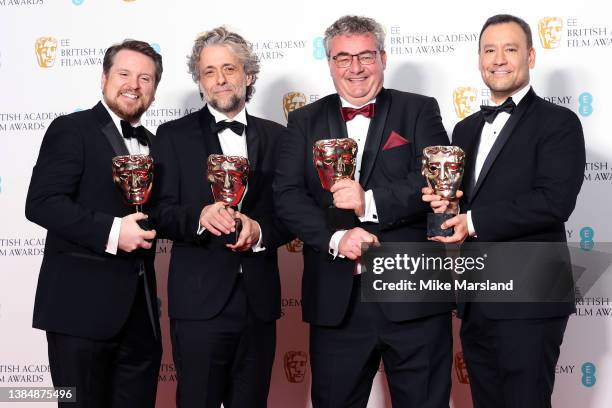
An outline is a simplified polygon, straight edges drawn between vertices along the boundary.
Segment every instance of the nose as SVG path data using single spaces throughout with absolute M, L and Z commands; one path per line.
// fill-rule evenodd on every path
M 338 174 L 344 174 L 345 169 L 345 165 L 341 155 L 340 154 L 336 160 L 334 168 Z
M 363 69 L 363 67 L 359 60 L 359 58 L 357 55 L 353 55 L 352 57 L 350 67 L 349 65 L 349 70 L 354 73 L 358 73 L 362 71 Z
M 225 76 L 222 70 L 218 72 L 216 78 L 216 83 L 219 85 L 224 85 L 227 81 Z
M 229 173 L 225 173 L 224 182 L 224 188 L 227 189 L 231 188 L 231 181 L 229 175 Z
M 448 179 L 449 177 L 448 173 L 447 168 L 446 166 L 442 165 L 440 169 L 439 175 L 439 179 L 442 181 L 444 181 Z
M 132 173 L 130 176 L 129 180 L 130 182 L 130 187 L 134 188 L 138 186 L 139 177 L 138 176 L 136 173 Z
M 504 51 L 499 51 L 495 53 L 494 63 L 497 65 L 503 65 L 507 63 L 507 59 Z

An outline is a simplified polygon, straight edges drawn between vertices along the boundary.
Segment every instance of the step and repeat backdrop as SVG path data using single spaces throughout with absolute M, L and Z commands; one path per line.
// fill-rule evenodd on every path
M 511 7 L 488 1 L 458 2 L 354 2 L 344 5 L 320 1 L 303 3 L 235 0 L 231 2 L 137 0 L 0 0 L 0 386 L 51 386 L 44 332 L 30 328 L 34 294 L 45 241 L 45 231 L 24 218 L 24 204 L 30 176 L 45 131 L 55 117 L 92 106 L 100 99 L 101 64 L 105 48 L 128 37 L 150 42 L 164 57 L 164 73 L 154 103 L 141 119 L 153 133 L 160 124 L 202 108 L 197 88 L 187 71 L 186 60 L 196 34 L 223 24 L 243 34 L 253 45 L 263 64 L 253 100 L 248 106 L 250 113 L 285 124 L 287 113 L 334 91 L 321 38 L 326 27 L 344 13 L 373 16 L 386 27 L 388 61 L 384 86 L 437 97 L 449 136 L 456 122 L 478 109 L 490 96 L 480 77 L 477 64 L 478 35 L 483 22 L 492 14 L 509 13 L 523 17 L 532 27 L 537 58 L 530 82 L 541 97 L 575 111 L 583 124 L 587 148 L 587 163 L 577 207 L 566 225 L 567 239 L 590 251 L 612 240 L 612 134 L 610 127 L 612 80 L 612 18 L 603 3 L 514 1 Z M 593 288 L 579 288 L 578 314 L 571 316 L 558 364 L 553 406 L 567 408 L 600 408 L 612 406 L 612 289 L 599 281 Z M 302 267 L 300 242 L 293 242 L 279 250 L 283 289 L 275 362 L 269 400 L 269 407 L 309 407 L 310 378 L 307 325 L 301 322 L 300 286 Z M 156 262 L 165 350 L 159 378 L 158 407 L 173 407 L 176 376 L 170 350 L 166 294 L 167 269 L 172 243 L 161 239 Z M 457 335 L 454 348 L 452 407 L 471 407 L 468 378 Z M 391 407 L 382 364 L 370 398 L 369 408 Z M 24 403 L 18 406 L 46 407 L 51 403 Z

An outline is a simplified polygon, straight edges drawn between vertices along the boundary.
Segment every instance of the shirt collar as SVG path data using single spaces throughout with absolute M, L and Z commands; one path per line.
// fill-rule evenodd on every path
M 514 103 L 518 106 L 518 105 L 531 88 L 529 83 L 513 94 L 511 97 Z M 502 101 L 502 102 L 498 104 L 494 104 L 493 106 L 497 106 L 501 105 L 504 101 Z
M 224 114 L 216 110 L 208 103 L 206 106 L 215 119 L 215 123 L 223 121 L 235 121 L 243 124 L 243 125 L 247 126 L 246 107 L 243 108 L 234 118 L 230 119 Z
M 366 103 L 360 106 L 357 106 L 350 103 L 340 96 L 339 95 L 341 102 L 341 106 L 343 107 L 347 107 L 354 108 L 358 109 L 371 103 L 375 103 L 376 99 L 377 98 L 374 98 Z

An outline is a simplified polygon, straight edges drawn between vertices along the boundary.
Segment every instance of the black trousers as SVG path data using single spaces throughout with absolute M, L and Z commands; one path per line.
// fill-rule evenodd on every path
M 88 339 L 57 333 L 47 332 L 48 350 L 52 380 L 55 387 L 76 387 L 76 403 L 58 403 L 58 407 L 76 408 L 153 408 L 155 404 L 157 385 L 162 351 L 159 336 L 155 336 L 146 302 L 144 290 L 144 279 L 141 278 L 136 296 L 129 317 L 118 335 L 108 340 L 101 341 Z
M 541 319 L 519 319 L 495 320 L 484 317 L 480 303 L 471 303 L 466 306 L 461 328 L 461 341 L 469 378 L 474 408 L 550 408 L 555 376 L 555 367 L 558 360 L 563 337 L 569 316 Z
M 213 318 L 206 320 L 171 319 L 171 329 L 173 356 L 178 378 L 177 391 L 177 408 L 219 408 L 223 402 L 224 408 L 251 408 L 266 407 L 275 349 L 276 329 L 276 321 L 265 322 L 256 318 L 249 307 L 242 279 L 240 275 L 231 296 L 221 313 Z
M 403 322 L 394 322 L 387 319 L 377 303 L 360 302 L 360 277 L 356 276 L 354 280 L 348 314 L 340 326 L 330 327 L 310 325 L 310 345 L 312 376 L 312 402 L 314 408 L 366 407 L 374 378 L 382 358 L 391 396 L 393 406 L 404 408 L 449 408 L 452 355 L 452 332 L 450 312 Z

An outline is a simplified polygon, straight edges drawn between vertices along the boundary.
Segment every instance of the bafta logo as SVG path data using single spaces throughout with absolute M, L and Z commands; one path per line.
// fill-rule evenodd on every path
M 453 92 L 453 101 L 456 114 L 458 118 L 462 119 L 468 116 L 473 113 L 479 109 L 477 99 L 478 92 L 476 88 L 470 87 L 461 86 L 454 89 Z
M 538 32 L 541 44 L 543 48 L 548 49 L 552 49 L 560 47 L 562 36 L 563 20 L 559 17 L 545 17 L 540 19 L 538 23 Z
M 454 359 L 454 363 L 456 373 L 459 383 L 464 384 L 469 384 L 469 379 L 467 369 L 464 358 L 463 352 L 457 352 Z
M 302 383 L 306 375 L 307 369 L 308 357 L 305 351 L 286 351 L 283 358 L 284 364 L 284 368 L 287 380 L 291 383 Z
M 41 37 L 36 40 L 35 45 L 35 51 L 38 63 L 40 67 L 44 68 L 48 68 L 53 66 L 56 58 L 57 46 L 57 40 L 53 37 Z
M 288 118 L 288 114 L 293 111 L 306 105 L 306 97 L 303 93 L 299 92 L 287 92 L 283 97 L 283 108 L 286 120 Z
M 290 242 L 286 244 L 286 247 L 289 252 L 294 253 L 302 252 L 303 248 L 303 243 L 300 239 L 296 238 Z

